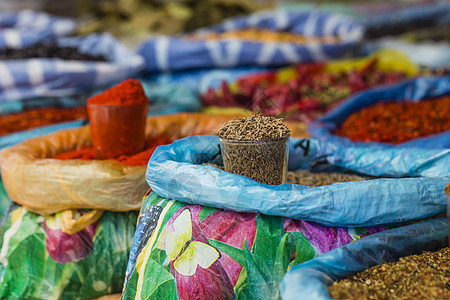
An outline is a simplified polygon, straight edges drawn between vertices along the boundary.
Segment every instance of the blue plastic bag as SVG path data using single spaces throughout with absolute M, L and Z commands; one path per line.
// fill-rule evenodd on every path
M 361 227 L 404 222 L 410 220 L 426 218 L 444 212 L 446 208 L 446 196 L 443 189 L 450 180 L 450 150 L 427 150 L 418 148 L 396 149 L 374 149 L 366 147 L 345 147 L 312 139 L 291 139 L 289 155 L 289 170 L 313 169 L 317 166 L 327 165 L 336 169 L 349 170 L 368 175 L 394 177 L 354 182 L 337 183 L 325 186 L 313 187 L 290 184 L 284 184 L 276 186 L 259 183 L 244 176 L 228 173 L 212 166 L 198 165 L 207 162 L 222 163 L 219 153 L 219 138 L 215 136 L 195 136 L 176 141 L 172 144 L 158 147 L 149 161 L 146 176 L 148 184 L 159 196 L 184 202 L 244 212 L 258 212 L 264 214 L 316 222 L 326 225 L 343 227 L 352 226 Z
M 236 39 L 227 41 L 197 41 L 182 37 L 157 37 L 144 42 L 140 47 L 139 52 L 146 60 L 146 71 L 150 72 L 167 71 L 176 71 L 199 68 L 250 66 L 279 66 L 301 62 L 310 62 L 341 58 L 353 51 L 362 37 L 362 27 L 348 17 L 339 15 L 334 15 L 318 11 L 294 13 L 282 10 L 260 12 L 244 17 L 234 18 L 226 20 L 221 24 L 197 31 L 202 34 L 207 31 L 222 32 L 229 30 L 243 29 L 253 27 L 290 32 L 305 36 L 333 36 L 341 38 L 341 43 L 328 45 L 316 43 L 299 44 L 285 43 L 265 43 L 245 41 Z
M 376 142 L 353 142 L 349 139 L 345 137 L 334 135 L 334 132 L 349 116 L 363 108 L 382 102 L 401 102 L 406 100 L 418 102 L 428 98 L 432 98 L 446 95 L 450 95 L 450 76 L 436 77 L 420 78 L 406 81 L 396 85 L 379 87 L 359 93 L 351 97 L 341 105 L 332 111 L 308 125 L 308 130 L 311 137 L 341 144 L 344 146 L 349 147 L 356 145 L 364 145 L 383 148 L 394 147 L 417 147 L 433 149 L 434 148 L 450 148 L 450 131 L 440 133 L 421 138 L 416 139 L 403 143 L 394 145 L 392 144 Z
M 434 251 L 446 246 L 448 239 L 448 227 L 446 218 L 440 218 L 426 221 L 374 234 L 333 250 L 323 255 L 293 267 L 284 277 L 281 284 L 281 296 L 283 300 L 305 299 L 305 295 L 309 300 L 331 300 L 327 287 L 337 280 L 345 278 L 379 264 L 390 261 L 395 261 L 404 256 L 419 254 L 423 251 Z
M 0 49 L 3 49 L 7 47 L 16 48 L 25 47 L 41 41 L 48 41 L 58 36 L 62 36 L 71 34 L 75 32 L 77 26 L 75 21 L 67 18 L 52 16 L 45 13 L 28 10 L 23 10 L 16 12 L 0 12 Z
M 153 116 L 179 112 L 195 112 L 200 110 L 201 104 L 196 91 L 186 86 L 178 84 L 162 85 L 155 85 L 141 80 L 147 97 L 150 99 L 150 103 L 148 112 L 148 116 Z M 19 113 L 26 109 L 33 109 L 47 107 L 63 107 L 67 108 L 81 106 L 85 105 L 88 98 L 97 93 L 104 91 L 103 89 L 97 91 L 78 95 L 53 98 L 39 98 L 22 101 L 14 101 L 0 102 L 0 116 L 13 113 Z M 14 133 L 0 137 L 0 149 L 14 145 L 28 139 L 52 133 L 59 130 L 78 127 L 87 124 L 87 120 L 79 120 L 49 125 Z
M 108 34 L 94 34 L 82 37 L 67 37 L 55 39 L 59 45 L 77 47 L 80 52 L 95 55 L 104 55 L 108 62 L 75 61 L 47 58 L 0 61 L 0 70 L 3 78 L 0 82 L 0 101 L 32 98 L 46 96 L 61 96 L 74 94 L 88 88 L 92 88 L 118 82 L 127 78 L 136 76 L 144 68 L 144 61 L 142 57 L 128 50 L 125 46 Z

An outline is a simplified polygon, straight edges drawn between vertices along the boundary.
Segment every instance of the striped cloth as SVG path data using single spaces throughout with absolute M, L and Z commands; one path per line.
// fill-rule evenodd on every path
M 52 16 L 48 14 L 29 10 L 22 10 L 24 11 L 12 12 L 0 12 L 0 50 L 7 47 L 18 48 L 31 45 L 37 42 L 49 40 L 55 37 L 67 35 L 74 33 L 77 27 L 76 23 L 73 20 L 66 18 Z
M 341 38 L 341 43 L 325 45 L 315 42 L 310 42 L 305 44 L 277 43 L 270 42 L 264 43 L 245 41 L 237 39 L 232 39 L 225 41 L 214 40 L 204 41 L 195 41 L 180 37 L 169 37 L 163 36 L 150 39 L 142 44 L 139 51 L 146 61 L 146 71 L 150 72 L 165 71 L 175 71 L 197 68 L 249 66 L 278 66 L 302 62 L 312 62 L 340 58 L 352 51 L 363 36 L 363 27 L 346 16 L 344 16 L 316 11 L 294 13 L 282 10 L 264 11 L 244 17 L 229 19 L 216 26 L 197 31 L 197 33 L 204 33 L 210 30 L 217 32 L 255 27 L 294 33 L 305 36 L 333 36 Z
M 0 101 L 11 100 L 18 100 L 46 96 L 61 96 L 73 94 L 85 89 L 117 82 L 136 75 L 144 68 L 144 61 L 142 57 L 128 50 L 125 46 L 108 34 L 94 34 L 82 37 L 64 37 L 55 39 L 60 46 L 75 46 L 82 52 L 95 55 L 103 54 L 109 62 L 75 61 L 47 58 L 0 61 Z

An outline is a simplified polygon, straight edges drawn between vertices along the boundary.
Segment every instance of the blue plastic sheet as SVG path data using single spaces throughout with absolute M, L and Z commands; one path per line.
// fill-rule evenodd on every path
M 0 69 L 2 76 L 0 83 L 0 102 L 7 100 L 24 99 L 46 96 L 61 96 L 74 94 L 83 90 L 117 82 L 138 75 L 145 65 L 142 57 L 128 50 L 125 46 L 108 34 L 93 34 L 82 37 L 63 37 L 55 40 L 59 45 L 77 47 L 80 52 L 96 55 L 104 55 L 108 62 L 78 61 L 69 61 L 60 59 L 46 58 L 0 61 Z
M 265 43 L 245 41 L 236 39 L 224 41 L 217 40 L 197 41 L 182 37 L 156 37 L 144 42 L 140 47 L 139 52 L 146 60 L 146 71 L 150 72 L 167 71 L 176 71 L 199 68 L 250 66 L 278 66 L 302 62 L 322 61 L 340 58 L 352 52 L 362 37 L 363 30 L 361 26 L 349 17 L 317 11 L 293 13 L 283 10 L 259 12 L 245 17 L 234 18 L 226 20 L 220 24 L 196 32 L 200 34 L 210 31 L 219 32 L 256 27 L 294 33 L 305 36 L 333 36 L 341 38 L 341 42 L 337 44 L 329 44 L 309 43 L 303 44 L 281 43 Z
M 293 267 L 284 277 L 281 284 L 281 296 L 283 300 L 309 299 L 314 300 L 331 300 L 327 287 L 337 280 L 345 278 L 379 264 L 390 261 L 395 261 L 404 256 L 419 254 L 423 251 L 434 251 L 446 246 L 448 239 L 448 227 L 446 218 L 440 218 L 426 221 L 374 234 L 333 250 L 323 255 Z
M 159 196 L 184 202 L 244 212 L 257 212 L 269 215 L 281 216 L 316 222 L 326 225 L 343 227 L 352 226 L 361 227 L 404 222 L 410 220 L 426 218 L 444 212 L 446 208 L 446 196 L 443 189 L 450 180 L 450 149 L 442 150 L 431 150 L 408 148 L 376 149 L 358 146 L 345 147 L 312 139 L 291 139 L 289 155 L 289 170 L 314 169 L 319 166 L 352 171 L 368 175 L 394 177 L 355 182 L 347 182 L 318 187 L 313 187 L 289 184 L 275 186 L 259 183 L 244 176 L 228 173 L 212 166 L 198 165 L 207 162 L 222 163 L 219 153 L 219 138 L 215 136 L 195 136 L 176 141 L 172 144 L 158 147 L 149 161 L 146 176 L 148 184 Z
M 365 25 L 367 33 L 372 36 L 379 36 L 386 32 L 393 33 L 399 33 L 404 32 L 411 28 L 420 28 L 446 26 L 450 25 L 450 3 L 442 1 L 438 2 L 425 3 L 418 5 L 413 5 L 409 7 L 404 7 L 400 9 L 393 9 L 389 11 L 385 11 L 366 16 L 366 18 L 360 21 Z
M 393 147 L 417 147 L 433 149 L 434 148 L 450 148 L 450 131 L 448 131 L 426 137 L 415 139 L 404 143 L 393 145 L 393 144 L 374 142 L 353 142 L 349 139 L 345 137 L 334 135 L 335 130 L 352 114 L 366 107 L 382 102 L 401 102 L 406 100 L 418 102 L 428 98 L 432 98 L 450 94 L 450 76 L 438 77 L 420 78 L 406 81 L 396 85 L 380 87 L 359 93 L 351 97 L 341 105 L 332 111 L 308 125 L 308 130 L 311 137 L 341 144 L 347 147 L 355 145 L 365 145 L 384 148 Z
M 48 41 L 58 36 L 62 36 L 71 34 L 75 32 L 77 26 L 75 22 L 71 19 L 53 16 L 40 12 L 36 12 L 29 10 L 21 10 L 23 11 L 11 12 L 0 12 L 0 50 L 7 47 L 14 48 L 18 48 L 28 46 L 41 41 Z
M 145 81 L 141 81 L 143 85 L 145 92 L 150 101 L 148 116 L 153 116 L 181 112 L 194 112 L 200 110 L 201 104 L 196 91 L 184 85 L 179 84 L 159 85 L 151 84 Z M 14 101 L 0 102 L 0 116 L 13 113 L 19 113 L 26 109 L 33 109 L 47 107 L 70 107 L 85 106 L 88 98 L 94 94 L 104 91 L 103 89 L 85 94 L 71 96 L 48 98 L 39 98 L 22 101 Z M 87 120 L 78 120 L 76 121 L 67 122 L 40 127 L 3 136 L 0 136 L 0 149 L 14 145 L 28 139 L 52 133 L 59 130 L 78 127 L 87 124 Z

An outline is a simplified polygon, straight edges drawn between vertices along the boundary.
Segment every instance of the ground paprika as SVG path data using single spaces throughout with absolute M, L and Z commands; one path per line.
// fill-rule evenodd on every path
M 92 139 L 97 158 L 116 158 L 123 155 L 133 155 L 143 150 L 145 146 L 145 125 L 148 107 L 148 99 L 145 94 L 142 85 L 139 81 L 132 79 L 128 79 L 96 96 L 91 97 L 88 101 L 88 110 Z
M 114 159 L 128 166 L 145 166 L 153 153 L 157 146 L 171 143 L 172 141 L 169 137 L 165 136 L 158 137 L 147 140 L 145 150 L 134 155 L 128 156 L 124 155 Z M 85 160 L 95 160 L 96 158 L 95 151 L 93 147 L 84 147 L 84 148 L 68 152 L 62 153 L 54 157 L 55 159 L 64 160 L 74 159 Z
M 371 141 L 392 143 L 396 144 L 405 142 L 416 138 L 423 137 L 445 131 L 450 130 L 450 95 L 445 97 L 418 102 L 407 101 L 401 102 L 383 102 L 361 110 L 352 114 L 341 126 L 336 132 L 338 135 L 345 136 L 354 141 L 362 141 L 367 142 Z

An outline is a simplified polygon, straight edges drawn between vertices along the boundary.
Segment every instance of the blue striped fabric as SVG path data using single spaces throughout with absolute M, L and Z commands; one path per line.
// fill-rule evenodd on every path
M 96 55 L 101 54 L 107 58 L 109 62 L 73 61 L 47 58 L 4 61 L 0 61 L 0 101 L 25 99 L 46 96 L 61 96 L 73 94 L 85 89 L 117 82 L 136 75 L 144 68 L 144 61 L 142 57 L 128 50 L 125 46 L 108 34 L 94 34 L 82 37 L 62 37 L 55 40 L 62 46 L 75 46 L 82 52 Z
M 341 38 L 341 43 L 326 45 L 312 42 L 304 44 L 280 43 L 264 43 L 244 41 L 237 39 L 232 39 L 224 41 L 213 40 L 205 41 L 196 41 L 180 37 L 169 37 L 163 36 L 150 39 L 141 45 L 139 52 L 146 60 L 146 71 L 153 72 L 170 70 L 175 71 L 197 68 L 249 66 L 278 66 L 302 62 L 321 61 L 343 57 L 351 51 L 362 38 L 363 30 L 362 26 L 345 16 L 317 11 L 292 13 L 284 10 L 258 12 L 246 17 L 234 18 L 225 21 L 219 25 L 197 31 L 198 34 L 203 34 L 209 31 L 222 32 L 229 30 L 255 27 L 295 33 L 305 36 L 333 36 Z
M 29 10 L 22 10 L 24 11 L 12 12 L 0 12 L 0 50 L 7 47 L 18 48 L 28 46 L 40 41 L 46 41 L 58 36 L 62 36 L 71 34 L 75 32 L 77 26 L 74 20 L 66 18 L 52 16 L 48 14 Z

